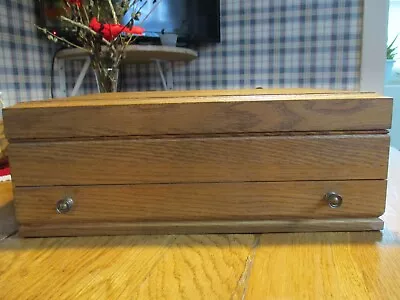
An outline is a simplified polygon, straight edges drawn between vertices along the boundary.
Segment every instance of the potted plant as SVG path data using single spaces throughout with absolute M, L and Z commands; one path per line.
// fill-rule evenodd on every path
M 134 22 L 140 19 L 142 9 L 149 1 L 145 1 L 142 5 L 141 0 L 121 0 L 117 1 L 111 0 L 65 0 L 61 2 L 62 4 L 62 14 L 58 16 L 61 21 L 71 27 L 71 31 L 76 33 L 76 37 L 79 43 L 76 43 L 45 28 L 37 26 L 38 29 L 46 34 L 49 40 L 82 50 L 82 52 L 87 53 L 91 58 L 91 64 L 95 74 L 99 92 L 113 92 L 117 91 L 119 67 L 124 57 L 124 52 L 127 46 L 131 44 L 137 37 L 143 34 L 144 30 L 141 26 L 134 26 Z M 144 22 L 161 1 L 154 0 L 148 14 L 141 20 L 140 24 Z M 120 24 L 120 20 L 129 12 L 132 11 L 131 18 L 127 24 Z
M 394 59 L 397 53 L 397 47 L 393 46 L 396 41 L 398 37 L 398 35 L 396 35 L 396 36 L 391 43 L 387 46 L 386 59 L 385 79 L 385 83 L 387 83 L 390 81 L 392 74 L 392 72 L 395 61 Z

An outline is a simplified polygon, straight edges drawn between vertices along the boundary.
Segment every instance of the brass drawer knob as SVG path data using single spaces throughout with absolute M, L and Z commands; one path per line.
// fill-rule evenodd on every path
M 69 197 L 62 199 L 58 201 L 56 205 L 56 209 L 57 213 L 63 214 L 67 213 L 72 209 L 74 202 L 72 198 L 67 198 Z
M 329 192 L 324 196 L 324 200 L 326 200 L 331 208 L 339 208 L 342 204 L 343 200 L 342 196 L 334 192 Z

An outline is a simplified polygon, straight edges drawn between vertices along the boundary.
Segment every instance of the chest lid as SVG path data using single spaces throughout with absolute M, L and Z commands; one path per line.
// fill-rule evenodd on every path
M 342 92 L 324 90 L 296 89 L 257 89 L 255 90 L 228 90 L 153 92 L 138 92 L 103 94 L 97 94 L 53 100 L 20 103 L 4 110 L 4 119 L 6 135 L 9 140 L 30 139 L 49 139 L 168 135 L 267 133 L 281 132 L 381 130 L 390 128 L 392 107 L 392 99 L 372 93 Z

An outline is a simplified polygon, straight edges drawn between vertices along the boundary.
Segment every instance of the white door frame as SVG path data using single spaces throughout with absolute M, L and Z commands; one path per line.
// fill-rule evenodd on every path
M 386 51 L 389 4 L 389 0 L 364 0 L 364 7 L 362 47 L 360 81 L 360 91 L 367 91 L 383 94 L 384 90 L 384 78 L 386 58 Z

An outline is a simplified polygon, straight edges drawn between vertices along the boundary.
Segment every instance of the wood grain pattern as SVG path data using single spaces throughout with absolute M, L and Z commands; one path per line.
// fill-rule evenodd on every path
M 8 142 L 6 138 L 5 139 L 3 123 L 4 122 L 0 121 L 0 166 L 6 163 L 7 161 L 7 157 L 6 150 L 8 146 Z
M 12 183 L 8 181 L 9 182 L 0 182 L 0 240 L 15 232 L 16 232 L 18 226 L 16 221 L 14 208 L 13 197 L 13 188 Z
M 121 242 L 117 237 L 111 238 L 99 237 L 94 239 L 89 243 L 83 238 L 66 239 L 60 244 L 54 239 L 43 241 L 32 239 L 26 244 L 14 238 L 7 240 L 8 243 L 0 243 L 0 274 L 0 299 L 29 299 L 38 298 L 69 299 L 78 297 L 88 299 L 90 294 L 91 299 L 102 299 L 119 298 L 116 296 L 125 291 L 136 290 L 163 256 L 175 238 L 171 236 L 153 236 L 143 241 L 141 236 L 125 237 Z M 116 281 L 111 278 L 116 272 L 127 275 L 124 279 L 120 278 Z M 92 252 L 92 259 L 87 259 L 87 250 Z M 38 275 L 38 268 L 46 271 Z M 12 284 L 17 277 L 20 284 Z M 26 249 L 19 249 L 23 243 Z
M 13 237 L 0 242 L 0 299 L 125 299 L 251 299 L 395 299 L 400 293 L 400 198 L 400 176 L 399 172 L 400 156 L 398 150 L 392 149 L 388 183 L 388 212 L 385 216 L 385 229 L 380 232 L 332 232 L 249 235 L 184 235 L 175 237 L 165 236 L 128 236 L 24 239 Z
M 377 217 L 383 214 L 385 203 L 386 181 L 380 180 L 354 181 L 317 181 L 261 183 L 173 184 L 166 184 L 111 186 L 80 186 L 58 187 L 16 188 L 15 196 L 18 220 L 23 224 L 32 224 L 84 222 L 118 222 L 141 221 L 178 221 L 233 220 L 237 221 L 294 218 L 335 218 L 358 217 Z M 74 209 L 67 214 L 57 214 L 55 210 L 57 201 L 66 196 L 72 197 L 74 201 Z M 343 196 L 344 202 L 340 208 L 332 209 L 323 198 L 325 193 L 335 191 Z
M 386 230 L 382 232 L 301 233 L 261 235 L 261 243 L 254 242 L 258 236 L 250 235 L 185 235 L 172 238 L 164 242 L 159 236 L 22 239 L 12 238 L 0 244 L 0 269 L 2 273 L 0 280 L 0 297 L 6 299 L 54 298 L 61 299 L 81 298 L 106 299 L 124 298 L 143 299 L 280 299 L 325 299 L 327 294 L 334 299 L 374 299 L 392 299 L 400 290 L 398 279 L 400 275 L 400 240 L 398 235 Z
M 255 258 L 248 285 L 246 299 L 386 299 L 396 299 L 400 289 L 399 281 L 400 275 L 400 241 L 399 236 L 387 230 L 382 236 L 366 233 L 343 234 L 327 233 L 322 235 L 314 234 L 287 234 L 263 235 Z
M 204 238 L 199 236 L 179 236 L 174 247 L 171 247 L 171 251 L 164 256 L 153 270 L 154 276 L 149 276 L 137 290 L 131 295 L 126 294 L 127 298 L 140 299 L 175 299 L 187 296 L 191 299 L 243 299 L 243 283 L 249 258 L 248 254 L 253 248 L 258 241 L 258 237 L 246 235 L 227 236 L 223 235 L 211 235 Z M 224 255 L 225 251 L 229 251 L 230 255 Z M 159 289 L 154 289 L 155 286 L 159 286 Z
M 130 223 L 122 222 L 104 223 L 106 222 L 94 223 L 46 224 L 39 225 L 37 224 L 21 225 L 19 231 L 19 236 L 24 237 L 58 237 L 110 235 L 157 234 L 193 234 L 238 233 L 270 233 L 293 232 L 323 232 L 328 231 L 332 232 L 349 231 L 375 231 L 383 229 L 383 221 L 378 218 L 344 218 L 339 219 L 301 219 L 279 220 L 247 221 L 225 221 L 161 222 L 150 222 Z
M 191 299 L 230 299 L 241 276 L 250 250 L 254 242 L 254 235 L 211 235 L 203 237 L 193 236 L 111 237 L 84 238 L 43 239 L 26 239 L 22 241 L 14 237 L 0 244 L 0 270 L 2 275 L 0 279 L 0 299 L 33 299 L 37 298 L 72 299 L 175 299 L 187 296 Z M 43 274 L 37 272 L 41 269 Z
M 12 194 L 13 196 L 13 187 L 11 182 L 9 181 L 5 181 L 7 182 L 0 182 L 0 207 L 3 206 L 8 205 L 13 199 Z
M 125 139 L 93 141 L 38 143 L 14 143 L 9 146 L 9 154 L 14 184 L 18 186 L 108 184 L 197 182 L 275 181 L 310 180 L 379 179 L 386 179 L 389 147 L 389 139 L 387 135 L 346 135 L 338 136 L 254 137 L 166 139 Z
M 238 133 L 266 132 L 356 130 L 365 130 L 388 129 L 391 125 L 392 99 L 371 94 L 350 94 L 270 95 L 227 96 L 150 98 L 141 98 L 132 93 L 111 95 L 107 98 L 92 100 L 84 97 L 74 101 L 52 101 L 36 103 L 32 102 L 6 109 L 4 115 L 6 134 L 9 140 L 26 139 L 110 136 L 183 134 Z
M 333 98 L 345 94 L 351 94 L 357 97 L 371 98 L 371 96 L 380 97 L 377 93 L 364 92 L 346 91 L 323 89 L 295 88 L 268 88 L 266 89 L 242 89 L 220 90 L 188 90 L 166 91 L 123 92 L 115 93 L 98 93 L 86 95 L 82 98 L 82 96 L 77 96 L 64 98 L 50 99 L 40 101 L 40 103 L 34 102 L 20 102 L 13 106 L 6 109 L 30 108 L 37 107 L 45 107 L 69 105 L 73 105 L 72 102 L 85 103 L 83 102 L 90 103 L 107 101 L 111 104 L 115 101 L 124 100 L 122 101 L 131 100 L 155 99 L 170 98 L 185 98 L 202 97 L 243 96 L 266 95 L 316 95 L 321 94 L 325 95 L 330 94 Z M 185 101 L 181 99 L 180 102 Z

